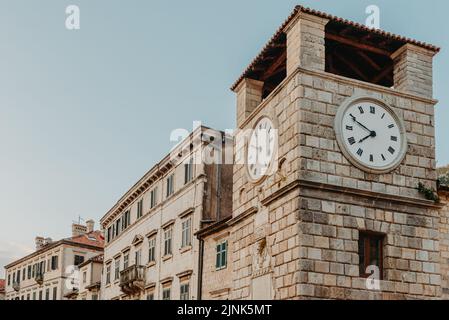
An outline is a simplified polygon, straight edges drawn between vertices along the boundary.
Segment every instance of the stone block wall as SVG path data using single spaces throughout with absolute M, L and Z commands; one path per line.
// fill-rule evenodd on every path
M 229 230 L 227 228 L 211 235 L 204 237 L 203 271 L 202 288 L 202 299 L 207 300 L 228 300 L 230 296 L 232 284 L 232 265 L 229 261 L 232 256 L 232 252 L 233 244 L 229 236 Z M 216 268 L 216 247 L 218 243 L 226 240 L 228 244 L 228 254 L 227 256 L 228 262 L 226 267 L 218 270 Z
M 439 251 L 439 213 L 437 207 L 430 209 L 392 201 L 346 194 L 337 190 L 331 191 L 320 189 L 302 188 L 299 213 L 300 227 L 299 241 L 301 245 L 300 253 L 299 296 L 306 298 L 354 299 L 390 299 L 433 298 L 441 296 L 440 256 Z M 385 234 L 383 241 L 383 279 L 380 283 L 380 291 L 366 289 L 366 279 L 360 277 L 359 268 L 359 252 L 358 247 L 359 235 L 363 231 Z
M 394 85 L 397 90 L 430 98 L 433 96 L 433 57 L 435 53 L 412 44 L 406 44 L 391 56 L 395 63 L 394 70 Z
M 311 69 L 325 71 L 325 26 L 329 20 L 302 12 L 283 30 L 287 36 L 287 76 L 292 74 L 298 66 Z
M 302 95 L 299 100 L 301 121 L 300 128 L 301 152 L 301 179 L 377 193 L 423 199 L 416 189 L 420 181 L 429 187 L 436 188 L 434 121 L 434 101 L 426 99 L 414 99 L 413 97 L 400 94 L 392 90 L 370 85 L 362 82 L 324 73 L 315 73 L 304 71 L 301 77 L 301 90 Z M 397 169 L 390 173 L 378 175 L 367 173 L 353 166 L 343 155 L 336 140 L 334 128 L 334 119 L 339 106 L 348 98 L 356 94 L 365 95 L 382 100 L 392 107 L 393 109 L 404 122 L 409 146 L 405 159 Z
M 284 29 L 287 36 L 287 77 L 273 92 L 238 123 L 240 129 L 252 129 L 259 118 L 268 115 L 278 129 L 279 147 L 275 172 L 259 183 L 249 181 L 244 162 L 246 144 L 236 139 L 233 196 L 233 218 L 230 222 L 232 244 L 232 299 L 251 299 L 258 276 L 269 271 L 270 277 L 264 278 L 273 299 L 306 299 L 317 298 L 340 299 L 391 299 L 438 298 L 442 295 L 441 257 L 440 246 L 441 219 L 438 205 L 425 199 L 417 190 L 419 181 L 431 188 L 436 188 L 434 110 L 435 101 L 431 99 L 431 60 L 422 52 L 417 53 L 408 46 L 393 57 L 397 64 L 395 68 L 395 90 L 325 72 L 325 19 L 302 13 Z M 340 105 L 353 95 L 366 95 L 383 101 L 391 107 L 404 122 L 408 143 L 407 153 L 402 163 L 392 172 L 378 175 L 365 172 L 352 165 L 339 149 L 334 130 L 334 119 Z M 359 236 L 362 231 L 383 234 L 383 272 L 380 290 L 366 290 L 366 280 L 359 275 Z M 261 248 L 268 253 L 260 256 Z
M 236 161 L 234 168 L 233 209 L 233 218 L 230 223 L 231 229 L 231 241 L 233 245 L 231 259 L 233 273 L 232 277 L 233 281 L 231 299 L 252 299 L 254 292 L 253 287 L 258 288 L 262 285 L 267 294 L 264 298 L 284 299 L 296 297 L 295 269 L 299 251 L 299 245 L 297 241 L 297 223 L 298 193 L 293 186 L 297 182 L 299 170 L 299 111 L 297 102 L 300 95 L 299 80 L 296 72 L 285 79 L 283 83 L 265 100 L 258 107 L 242 125 L 243 129 L 252 129 L 261 116 L 269 116 L 278 130 L 278 151 L 273 163 L 274 173 L 259 183 L 252 183 L 248 177 L 246 165 L 238 160 L 244 160 L 247 136 L 243 130 L 239 133 L 245 136 L 241 144 L 237 134 L 235 147 Z M 264 260 L 263 267 L 259 268 L 255 262 L 260 239 L 265 239 L 268 253 L 268 261 Z M 242 215 L 247 215 L 244 219 L 239 219 Z M 254 213 L 248 215 L 250 210 Z
M 441 295 L 441 282 L 439 258 L 439 223 L 438 208 L 426 200 L 417 190 L 418 183 L 422 182 L 429 187 L 436 188 L 434 125 L 434 101 L 412 97 L 390 90 L 337 76 L 303 70 L 301 81 L 303 95 L 299 100 L 300 108 L 300 179 L 312 185 L 301 189 L 300 236 L 301 251 L 299 296 L 341 299 L 404 299 L 412 297 L 437 297 Z M 342 101 L 356 94 L 377 98 L 389 104 L 404 122 L 409 146 L 406 157 L 399 167 L 390 173 L 378 175 L 365 172 L 350 164 L 341 152 L 335 137 L 334 126 L 335 115 Z M 366 290 L 365 279 L 359 278 L 358 233 L 363 230 L 385 234 L 384 261 L 384 280 L 381 284 L 381 292 Z
M 236 112 L 237 120 L 237 126 L 240 127 L 242 122 L 246 120 L 246 119 L 256 107 L 260 104 L 262 100 L 262 96 L 263 82 L 261 81 L 246 78 L 236 87 L 235 91 L 237 95 L 237 114 Z
M 444 207 L 440 212 L 440 247 L 439 245 L 441 259 L 442 293 L 442 298 L 449 301 L 449 192 L 445 191 L 440 193 L 440 199 Z
M 299 196 L 298 189 L 294 189 L 280 199 L 268 205 L 267 209 L 268 217 L 268 223 L 264 233 L 267 242 L 269 276 L 263 279 L 265 290 L 263 299 L 293 299 L 297 297 L 297 270 L 299 254 L 298 221 L 298 214 Z M 233 245 L 232 263 L 233 273 L 233 288 L 231 299 L 254 299 L 256 292 L 252 291 L 258 278 L 257 267 L 255 263 L 255 256 L 257 255 L 258 221 L 257 215 L 263 214 L 261 211 L 252 216 L 232 226 L 231 238 Z

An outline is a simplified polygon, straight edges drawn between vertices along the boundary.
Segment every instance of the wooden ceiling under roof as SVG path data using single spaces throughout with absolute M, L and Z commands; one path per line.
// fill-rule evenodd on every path
M 286 35 L 283 33 L 263 52 L 255 65 L 249 71 L 247 77 L 264 82 L 263 92 L 262 97 L 265 98 L 269 95 L 286 76 L 286 63 L 287 59 L 286 40 Z
M 390 37 L 386 37 L 368 30 L 356 28 L 352 26 L 335 21 L 330 21 L 326 26 L 326 32 L 325 36 L 326 44 L 326 71 L 332 73 L 388 87 L 392 87 L 394 83 L 393 76 L 394 63 L 390 56 L 406 43 Z
M 250 78 L 267 82 L 266 91 L 276 84 L 284 73 L 284 57 L 286 49 L 286 37 L 283 29 L 301 12 L 306 13 L 329 19 L 326 29 L 326 71 L 390 87 L 392 86 L 393 63 L 390 57 L 392 53 L 408 42 L 436 53 L 441 49 L 435 46 L 380 30 L 371 29 L 361 24 L 354 22 L 301 6 L 297 6 L 267 43 L 259 54 L 251 63 L 232 86 L 230 90 L 234 90 L 243 78 Z

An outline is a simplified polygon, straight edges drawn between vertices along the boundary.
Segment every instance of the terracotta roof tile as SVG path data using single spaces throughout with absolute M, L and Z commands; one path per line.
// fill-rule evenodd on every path
M 281 35 L 286 26 L 293 20 L 298 13 L 302 12 L 328 19 L 332 21 L 356 28 L 363 31 L 367 31 L 390 39 L 412 44 L 428 49 L 437 53 L 441 50 L 439 47 L 409 38 L 391 33 L 383 30 L 370 28 L 362 24 L 345 19 L 313 9 L 298 5 L 278 29 L 261 51 L 253 60 L 243 73 L 231 87 L 231 91 L 235 89 L 242 79 L 246 77 L 254 67 L 263 57 L 269 49 L 270 47 Z
M 104 248 L 104 237 L 101 231 L 95 231 L 81 235 L 64 239 L 71 242 L 77 243 Z

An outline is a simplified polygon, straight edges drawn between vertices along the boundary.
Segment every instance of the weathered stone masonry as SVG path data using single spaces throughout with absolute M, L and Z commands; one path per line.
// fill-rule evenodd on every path
M 276 124 L 279 131 L 278 171 L 257 185 L 248 180 L 245 165 L 234 165 L 233 218 L 227 223 L 230 227 L 232 276 L 231 299 L 265 298 L 288 299 L 328 298 L 333 299 L 388 299 L 439 298 L 447 291 L 448 271 L 447 207 L 427 200 L 416 189 L 419 182 L 436 189 L 434 125 L 434 108 L 436 101 L 432 99 L 432 57 L 436 51 L 408 43 L 392 54 L 394 62 L 394 89 L 328 73 L 325 69 L 325 27 L 331 17 L 300 9 L 283 27 L 287 43 L 286 77 L 263 102 L 260 94 L 253 92 L 263 85 L 250 79 L 244 79 L 234 88 L 238 98 L 237 109 L 239 129 L 252 128 L 261 116 L 269 116 Z M 351 165 L 339 149 L 333 128 L 335 114 L 344 100 L 355 95 L 370 96 L 388 103 L 404 122 L 408 141 L 407 154 L 400 166 L 390 173 L 378 175 L 367 173 Z M 383 253 L 383 278 L 380 291 L 366 289 L 365 278 L 360 277 L 358 245 L 359 236 L 362 230 L 385 234 Z M 255 260 L 262 249 L 268 252 L 268 260 L 258 265 Z M 245 144 L 236 144 L 236 158 L 244 158 Z M 245 101 L 238 97 L 257 97 Z M 261 294 L 257 288 L 264 288 L 265 294 Z M 252 95 L 244 93 L 250 87 Z

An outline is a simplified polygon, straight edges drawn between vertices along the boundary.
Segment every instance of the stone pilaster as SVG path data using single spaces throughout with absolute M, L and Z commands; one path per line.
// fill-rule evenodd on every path
M 245 78 L 239 84 L 234 91 L 237 95 L 237 125 L 239 128 L 246 119 L 262 101 L 262 92 L 264 83 L 261 81 Z
M 411 44 L 406 44 L 395 52 L 391 57 L 394 61 L 394 86 L 397 90 L 412 94 L 423 96 L 431 99 L 433 95 L 433 60 L 434 52 Z
M 325 26 L 329 20 L 302 12 L 283 30 L 287 36 L 287 76 L 293 73 L 296 68 L 301 67 L 309 69 L 324 71 L 325 69 Z

